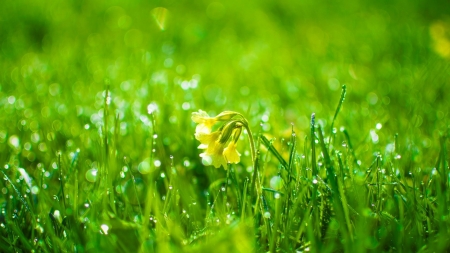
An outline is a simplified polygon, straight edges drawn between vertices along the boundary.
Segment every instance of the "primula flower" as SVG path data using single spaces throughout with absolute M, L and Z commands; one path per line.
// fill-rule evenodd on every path
M 218 139 L 219 140 L 221 133 L 220 131 L 216 131 L 212 133 L 200 133 L 196 134 L 195 138 L 201 142 L 201 143 L 199 147 L 197 148 L 201 149 L 205 149 L 209 147 L 210 146 L 214 145 L 214 141 L 215 143 Z
M 238 163 L 240 160 L 240 155 L 236 149 L 236 141 L 238 140 L 242 127 L 242 121 L 233 119 L 239 113 L 228 111 L 223 112 L 215 117 L 211 117 L 205 112 L 199 109 L 199 112 L 192 113 L 192 120 L 199 124 L 196 128 L 195 138 L 201 142 L 198 148 L 206 150 L 200 154 L 205 165 L 212 165 L 218 169 L 222 165 L 226 170 L 227 166 L 227 163 Z M 226 121 L 218 130 L 211 133 L 211 127 L 219 121 Z
M 212 128 L 217 122 L 222 121 L 226 121 L 231 119 L 235 116 L 239 114 L 238 113 L 230 111 L 225 111 L 214 117 L 210 117 L 205 111 L 201 110 L 197 111 L 199 112 L 193 112 L 191 118 L 194 122 L 199 124 L 196 127 L 196 136 L 199 134 L 206 133 L 210 133 Z
M 210 117 L 205 111 L 201 110 L 197 111 L 199 112 L 193 112 L 191 118 L 195 123 L 199 123 L 196 127 L 196 131 L 195 133 L 197 138 L 198 133 L 199 134 L 206 133 L 210 133 L 212 127 L 217 121 L 216 117 Z
M 238 151 L 236 149 L 236 144 L 234 141 L 230 141 L 227 147 L 224 149 L 223 154 L 228 163 L 235 163 L 235 164 L 239 163 L 240 159 L 240 155 Z
M 223 154 L 224 150 L 224 143 L 220 143 L 219 141 L 215 141 L 212 145 L 208 146 L 205 152 L 200 154 L 200 157 L 202 157 L 203 163 L 206 165 L 212 165 L 216 168 L 218 168 L 222 165 L 226 170 L 227 166 L 227 163 Z

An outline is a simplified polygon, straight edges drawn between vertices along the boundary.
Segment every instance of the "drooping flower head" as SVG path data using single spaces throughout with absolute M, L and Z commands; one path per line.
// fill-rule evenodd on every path
M 242 115 L 236 112 L 228 111 L 224 111 L 215 117 L 211 117 L 205 112 L 199 109 L 199 112 L 192 113 L 192 120 L 198 124 L 196 128 L 195 137 L 201 143 L 198 149 L 204 149 L 205 151 L 200 154 L 205 165 L 212 165 L 218 169 L 222 165 L 226 170 L 227 166 L 227 163 L 239 163 L 240 159 L 240 155 L 236 148 L 236 143 L 241 133 L 243 125 L 247 123 L 246 122 Z M 225 122 L 216 131 L 212 132 L 212 127 L 218 122 Z
M 230 111 L 225 111 L 214 117 L 210 117 L 205 111 L 201 110 L 197 111 L 199 112 L 193 112 L 191 118 L 194 122 L 198 124 L 196 127 L 196 131 L 195 134 L 208 133 L 210 133 L 212 128 L 217 122 L 222 121 L 226 121 L 231 119 L 235 116 L 239 114 L 238 113 Z

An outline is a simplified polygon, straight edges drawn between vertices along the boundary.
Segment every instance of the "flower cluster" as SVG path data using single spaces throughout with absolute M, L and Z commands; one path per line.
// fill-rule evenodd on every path
M 214 117 L 210 117 L 205 111 L 200 110 L 197 112 L 192 112 L 192 120 L 197 124 L 195 134 L 195 138 L 202 144 L 197 148 L 206 150 L 199 155 L 205 165 L 212 165 L 217 168 L 222 166 L 227 169 L 227 163 L 238 163 L 240 160 L 240 155 L 236 148 L 236 144 L 242 131 L 242 127 L 247 127 L 247 122 L 242 115 L 236 112 L 229 111 L 225 111 Z M 224 122 L 217 130 L 212 131 L 212 127 L 219 122 Z

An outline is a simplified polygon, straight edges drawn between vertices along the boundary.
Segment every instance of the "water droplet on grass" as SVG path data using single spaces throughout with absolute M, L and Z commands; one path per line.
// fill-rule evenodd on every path
M 17 99 L 13 96 L 9 96 L 8 99 L 8 103 L 10 104 L 14 104 L 16 100 Z
M 158 107 L 156 103 L 151 103 L 147 106 L 147 110 L 148 114 L 152 114 L 154 111 L 158 110 Z
M 270 187 L 276 190 L 282 189 L 281 188 L 283 184 L 282 180 L 280 176 L 275 176 L 270 179 Z
M 94 183 L 97 179 L 98 174 L 98 170 L 94 168 L 95 169 L 91 169 L 86 172 L 85 176 L 87 181 L 92 182 L 90 183 Z
M 189 81 L 185 81 L 187 80 L 181 82 L 181 88 L 184 90 L 188 90 L 190 88 L 190 84 Z
M 190 109 L 191 107 L 190 103 L 188 102 L 184 102 L 182 105 L 182 109 L 185 110 L 185 111 Z
M 373 143 L 376 143 L 374 144 L 378 143 L 379 139 L 379 137 L 377 133 L 376 134 L 375 130 L 370 130 L 370 135 Z
M 150 173 L 151 169 L 150 160 L 151 159 L 147 158 L 138 165 L 138 171 L 142 174 L 146 174 Z
M 8 141 L 11 147 L 12 146 L 14 148 L 18 149 L 20 144 L 20 140 L 19 139 L 16 135 L 12 135 L 8 140 Z
M 101 232 L 106 235 L 108 234 L 109 226 L 105 224 L 103 224 L 99 227 L 101 227 Z
M 31 189 L 31 193 L 36 195 L 37 194 L 39 193 L 39 187 L 35 186 L 34 185 Z

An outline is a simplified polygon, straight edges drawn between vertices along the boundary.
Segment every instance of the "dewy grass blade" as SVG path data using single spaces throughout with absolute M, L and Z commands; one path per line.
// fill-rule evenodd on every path
M 264 135 L 260 135 L 260 140 L 261 138 L 262 142 L 267 149 L 274 155 L 285 169 L 288 169 L 289 167 L 288 163 L 287 163 L 278 151 L 274 148 L 272 144 Z
M 313 179 L 317 177 L 318 172 L 317 170 L 316 157 L 315 146 L 316 142 L 315 131 L 315 114 L 314 112 L 311 116 L 311 121 L 310 125 L 311 131 L 311 163 Z
M 61 152 L 58 152 L 58 167 L 59 173 L 60 179 L 59 177 L 60 183 L 60 187 L 61 197 L 63 201 L 63 206 L 64 208 L 63 213 L 65 213 L 66 209 L 66 205 L 65 200 L 66 196 L 64 190 L 64 179 L 62 171 L 61 160 Z
M 11 186 L 19 199 L 25 208 L 28 212 L 33 215 L 33 213 L 28 204 L 24 198 L 23 196 L 18 189 L 11 180 L 6 174 L 3 170 L 0 170 L 0 171 L 3 175 L 4 179 L 8 181 Z
M 294 130 L 293 126 L 292 124 L 292 129 L 290 145 L 291 145 L 290 149 L 289 162 L 287 170 L 288 170 L 289 175 L 289 179 L 291 178 L 292 168 L 295 160 L 296 148 L 296 134 Z
M 346 93 L 346 85 L 342 85 L 342 89 L 341 94 L 338 105 L 335 112 L 334 116 L 332 120 L 330 132 L 330 137 L 331 137 L 333 130 L 334 124 L 338 114 L 340 111 L 342 105 L 345 99 Z M 331 141 L 330 142 L 331 144 Z
M 329 200 L 332 202 L 334 209 L 336 213 L 336 218 L 340 224 L 347 224 L 350 222 L 346 218 L 344 209 L 347 207 L 346 203 L 343 203 L 341 198 L 340 193 L 338 182 L 332 162 L 325 143 L 321 126 L 320 124 L 318 128 L 319 138 L 319 142 L 320 142 L 325 162 L 325 167 L 327 171 L 327 178 L 329 183 L 330 181 L 332 193 L 331 194 L 332 198 Z M 349 238 L 352 238 L 352 235 L 350 235 L 350 229 L 345 229 L 341 226 L 341 231 L 343 235 L 346 242 L 345 246 L 347 250 L 350 249 Z

